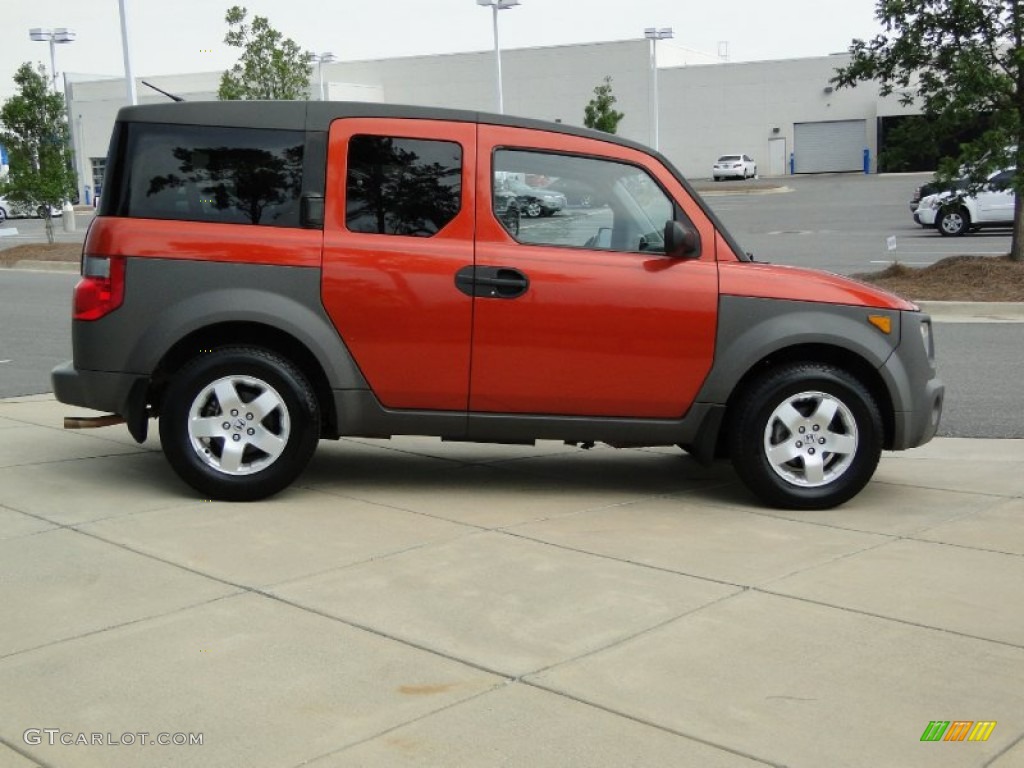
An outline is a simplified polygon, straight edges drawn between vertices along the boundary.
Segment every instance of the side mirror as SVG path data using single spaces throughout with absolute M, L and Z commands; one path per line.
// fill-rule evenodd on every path
M 699 239 L 696 232 L 692 229 L 678 221 L 670 220 L 666 222 L 664 232 L 665 252 L 667 256 L 674 258 L 696 258 L 699 254 Z

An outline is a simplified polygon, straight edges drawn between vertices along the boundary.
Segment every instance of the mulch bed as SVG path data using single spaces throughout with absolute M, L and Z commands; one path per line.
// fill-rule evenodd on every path
M 997 257 L 975 256 L 953 256 L 922 268 L 912 268 L 896 263 L 879 272 L 860 274 L 854 277 L 915 301 L 959 301 L 1024 302 L 1024 262 L 1011 261 L 1008 256 Z
M 55 243 L 53 244 L 23 244 L 0 250 L 0 267 L 10 267 L 19 261 L 28 260 L 38 261 L 79 263 L 82 245 L 78 243 Z

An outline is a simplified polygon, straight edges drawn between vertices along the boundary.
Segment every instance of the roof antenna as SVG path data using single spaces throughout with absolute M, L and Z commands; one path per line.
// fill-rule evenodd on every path
M 183 102 L 186 100 L 184 98 L 168 92 L 161 89 L 144 80 L 141 80 L 142 84 L 166 96 L 172 100 L 176 102 Z

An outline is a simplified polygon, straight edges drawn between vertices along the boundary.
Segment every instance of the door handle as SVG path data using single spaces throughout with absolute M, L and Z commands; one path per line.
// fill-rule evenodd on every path
M 526 275 L 516 269 L 508 267 L 478 266 L 467 266 L 460 269 L 455 276 L 455 283 L 458 290 L 470 296 L 484 298 L 512 299 L 524 295 L 529 287 L 529 280 Z

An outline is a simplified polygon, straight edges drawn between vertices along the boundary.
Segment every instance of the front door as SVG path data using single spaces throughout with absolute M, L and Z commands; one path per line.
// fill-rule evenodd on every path
M 1015 194 L 1012 186 L 1016 173 L 1015 169 L 1001 172 L 992 177 L 982 191 L 976 197 L 979 216 L 979 222 L 1008 223 L 1013 222 L 1015 205 Z
M 468 394 L 472 299 L 455 287 L 455 273 L 473 260 L 474 207 L 472 194 L 476 165 L 476 125 L 425 120 L 352 118 L 335 120 L 330 129 L 324 236 L 322 299 L 327 312 L 379 401 L 389 408 L 466 411 Z
M 716 332 L 718 289 L 714 228 L 667 169 L 640 151 L 595 140 L 482 124 L 478 139 L 482 167 L 477 186 L 477 272 L 490 280 L 491 290 L 478 288 L 475 300 L 470 402 L 472 412 L 562 415 L 678 418 L 686 412 L 711 367 Z M 699 259 L 671 259 L 664 254 L 663 231 L 668 218 L 689 221 L 700 234 L 702 252 Z M 506 210 L 511 200 L 507 190 L 512 190 L 521 214 L 516 227 L 492 209 Z

